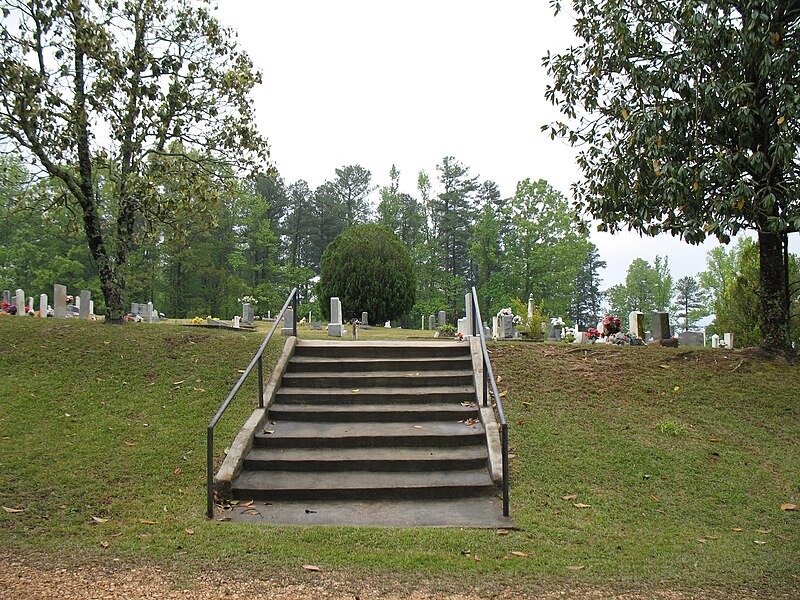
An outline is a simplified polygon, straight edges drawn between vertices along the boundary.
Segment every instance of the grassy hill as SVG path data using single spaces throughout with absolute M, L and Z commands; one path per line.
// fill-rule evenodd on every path
M 15 553 L 35 552 L 76 561 L 147 560 L 163 566 L 178 560 L 190 571 L 225 565 L 262 574 L 293 571 L 308 563 L 345 575 L 387 577 L 410 582 L 423 576 L 451 589 L 500 584 L 524 587 L 573 584 L 643 588 L 662 586 L 732 590 L 753 589 L 768 596 L 794 593 L 800 586 L 800 514 L 780 507 L 800 502 L 800 367 L 750 358 L 746 353 L 700 349 L 577 347 L 564 344 L 503 343 L 490 348 L 509 417 L 512 452 L 512 514 L 519 528 L 509 533 L 469 529 L 423 530 L 269 527 L 213 522 L 205 520 L 205 427 L 260 343 L 261 335 L 163 324 L 115 327 L 89 322 L 0 317 L 0 505 L 19 512 L 0 511 L 0 547 Z M 255 405 L 254 385 L 241 391 L 216 434 L 219 456 Z M 269 361 L 275 361 L 284 341 L 276 338 L 268 348 Z M 394 337 L 423 333 L 393 330 Z M 372 338 L 387 334 L 379 328 L 368 333 Z

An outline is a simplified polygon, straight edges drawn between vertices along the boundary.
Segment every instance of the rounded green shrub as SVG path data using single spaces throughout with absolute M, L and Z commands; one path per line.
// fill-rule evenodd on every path
M 361 317 L 362 311 L 367 311 L 370 323 L 377 324 L 400 317 L 410 311 L 415 302 L 416 281 L 412 262 L 401 240 L 388 228 L 375 224 L 367 224 L 348 228 L 329 244 L 322 256 L 320 280 L 317 288 L 322 310 L 329 319 L 330 297 L 338 297 L 342 303 L 343 319 L 348 320 Z

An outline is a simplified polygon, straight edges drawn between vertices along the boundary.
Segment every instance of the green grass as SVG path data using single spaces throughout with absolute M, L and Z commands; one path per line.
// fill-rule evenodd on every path
M 696 349 L 590 347 L 583 353 L 566 344 L 500 343 L 490 348 L 509 420 L 512 457 L 511 509 L 519 529 L 508 534 L 468 529 L 303 528 L 210 522 L 205 519 L 205 427 L 260 343 L 261 335 L 164 324 L 115 327 L 90 322 L 5 318 L 0 318 L 0 504 L 23 512 L 0 512 L 0 547 L 69 557 L 78 561 L 145 558 L 167 567 L 178 560 L 189 570 L 227 566 L 260 573 L 292 572 L 308 562 L 334 572 L 412 582 L 423 577 L 453 589 L 512 582 L 514 586 L 579 584 L 642 587 L 668 585 L 688 588 L 759 589 L 770 595 L 797 589 L 800 536 L 797 512 L 780 510 L 781 503 L 800 503 L 799 406 L 800 367 L 747 359 L 737 352 Z M 256 403 L 254 383 L 242 390 L 217 430 L 218 459 Z M 361 332 L 371 339 L 431 336 L 430 332 L 376 328 Z M 268 363 L 278 356 L 284 340 L 278 336 L 268 347 Z M 301 337 L 328 337 L 301 327 Z M 527 552 L 529 557 L 512 557 L 511 551 Z

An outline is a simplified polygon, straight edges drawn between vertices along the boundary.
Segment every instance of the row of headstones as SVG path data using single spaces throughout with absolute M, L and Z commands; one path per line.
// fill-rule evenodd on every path
M 331 297 L 330 302 L 330 321 L 328 325 L 328 335 L 331 337 L 341 337 L 346 333 L 342 319 L 342 311 L 341 302 L 338 297 Z M 362 311 L 361 315 L 360 326 L 363 328 L 369 328 L 368 312 Z M 357 337 L 358 326 L 354 323 L 353 328 L 353 336 Z M 391 323 L 387 321 L 384 327 L 391 327 Z M 291 321 L 287 319 L 285 323 Z M 292 333 L 286 333 L 287 336 Z
M 67 318 L 67 291 L 66 286 L 55 284 L 54 289 L 54 307 L 48 306 L 48 294 L 40 294 L 39 301 L 39 317 L 51 316 L 58 318 Z M 18 288 L 15 292 L 15 303 L 11 302 L 11 290 L 3 290 L 3 302 L 17 307 L 17 316 L 26 316 L 25 306 L 33 313 L 34 298 L 30 296 L 26 305 L 24 290 Z M 87 319 L 94 314 L 94 304 L 91 298 L 91 292 L 87 290 L 82 290 L 79 296 L 75 297 L 75 307 L 80 318 Z
M 152 301 L 147 303 L 132 303 L 130 314 L 134 319 L 138 318 L 148 323 L 155 323 L 159 318 L 159 313 L 154 307 Z

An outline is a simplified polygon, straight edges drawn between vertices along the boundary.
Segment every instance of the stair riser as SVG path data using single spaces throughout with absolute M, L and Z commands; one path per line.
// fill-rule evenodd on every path
M 494 486 L 445 486 L 444 487 L 400 488 L 325 489 L 294 489 L 274 490 L 252 489 L 234 487 L 233 492 L 234 498 L 245 501 L 254 500 L 364 500 L 387 499 L 421 499 L 480 497 L 486 497 L 495 495 L 497 490 Z M 308 508 L 313 509 L 313 505 Z
M 477 409 L 471 410 L 461 410 L 417 411 L 365 412 L 356 410 L 350 411 L 322 412 L 293 410 L 289 408 L 269 408 L 269 419 L 275 421 L 336 422 L 387 423 L 392 422 L 457 421 L 480 417 Z
M 387 360 L 378 362 L 352 362 L 345 358 L 335 362 L 313 363 L 290 361 L 287 372 L 294 373 L 312 373 L 316 372 L 351 373 L 385 371 L 392 371 L 400 374 L 410 372 L 433 372 L 437 373 L 443 370 L 470 370 L 472 365 L 468 356 L 458 360 L 422 359 L 408 362 Z
M 295 350 L 295 356 L 312 357 L 343 358 L 429 358 L 433 359 L 447 357 L 460 357 L 469 356 L 469 349 L 467 345 L 461 346 L 407 347 L 378 347 L 362 345 L 350 346 L 337 345 L 322 347 L 307 347 L 298 345 Z
M 402 388 L 431 386 L 432 387 L 453 387 L 466 386 L 472 384 L 472 374 L 456 375 L 443 374 L 431 375 L 422 372 L 419 376 L 392 375 L 372 377 L 360 377 L 355 374 L 344 376 L 326 376 L 321 374 L 317 376 L 313 375 L 306 377 L 295 377 L 290 373 L 285 374 L 282 380 L 283 387 L 348 388 L 358 389 L 373 387 L 398 387 Z
M 447 459 L 439 460 L 435 459 L 411 461 L 407 460 L 290 460 L 259 460 L 245 459 L 244 468 L 248 470 L 310 472 L 340 472 L 368 470 L 378 472 L 419 472 L 432 470 L 449 471 L 471 470 L 486 467 L 487 463 L 487 457 L 470 459 Z
M 324 403 L 334 405 L 385 404 L 427 404 L 443 402 L 476 402 L 474 391 L 446 393 L 402 394 L 378 394 L 365 391 L 354 393 L 348 390 L 333 394 L 317 395 L 302 394 L 293 392 L 291 388 L 281 388 L 276 395 L 276 402 L 283 405 L 292 404 Z
M 481 445 L 485 443 L 485 435 L 482 427 L 474 430 L 465 427 L 465 435 L 449 435 L 445 436 L 435 435 L 397 436 L 354 436 L 342 438 L 287 438 L 273 437 L 263 434 L 257 434 L 254 438 L 254 446 L 267 448 L 384 448 L 396 446 L 411 447 L 428 446 L 455 447 Z

